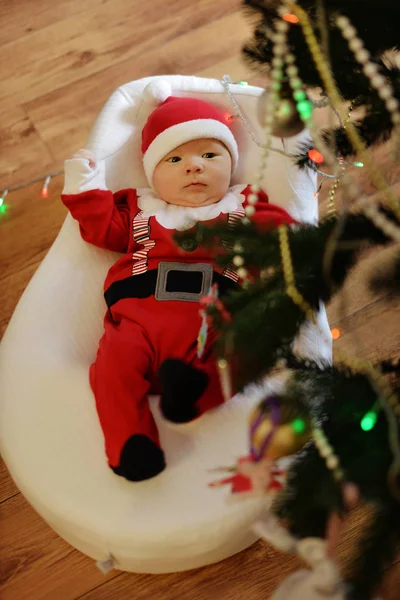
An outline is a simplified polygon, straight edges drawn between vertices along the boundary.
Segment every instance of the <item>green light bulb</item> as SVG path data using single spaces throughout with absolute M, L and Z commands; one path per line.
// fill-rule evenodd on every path
M 362 168 L 364 167 L 364 163 L 362 162 L 355 162 L 354 165 L 356 167 Z
M 300 418 L 297 418 L 292 421 L 292 427 L 295 432 L 296 433 L 300 435 L 301 434 L 305 431 L 306 425 L 304 420 Z
M 374 427 L 377 421 L 377 414 L 374 412 L 368 412 L 366 414 L 361 421 L 361 429 L 364 431 L 371 431 Z
M 293 95 L 294 99 L 299 102 L 305 100 L 306 100 L 307 96 L 305 92 L 302 90 L 296 90 Z
M 297 103 L 297 108 L 299 112 L 302 119 L 302 120 L 306 120 L 310 119 L 313 110 L 313 106 L 311 102 L 307 100 L 302 100 Z

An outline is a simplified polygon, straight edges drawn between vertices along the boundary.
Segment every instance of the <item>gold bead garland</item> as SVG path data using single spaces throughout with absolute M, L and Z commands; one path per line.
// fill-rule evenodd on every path
M 353 100 L 352 100 L 349 107 L 348 111 L 347 116 L 343 124 L 343 129 L 345 130 L 347 129 L 347 125 L 351 118 L 352 113 L 354 109 L 354 105 L 355 101 Z
M 271 75 L 272 82 L 270 95 L 264 107 L 265 112 L 264 119 L 264 144 L 261 153 L 261 158 L 256 183 L 251 186 L 251 192 L 248 197 L 248 205 L 245 209 L 244 223 L 250 223 L 249 219 L 255 214 L 255 206 L 258 201 L 258 194 L 261 189 L 265 169 L 270 150 L 269 148 L 272 131 L 275 107 L 280 95 L 281 83 L 283 76 L 283 68 L 284 64 L 283 57 L 286 51 L 286 40 L 289 24 L 283 21 L 276 22 L 276 30 L 272 37 L 273 45 L 273 55 Z M 239 263 L 237 271 L 238 275 L 246 285 L 248 273 L 240 256 L 235 256 L 233 259 L 234 264 Z
M 286 287 L 286 293 L 292 300 L 305 314 L 308 319 L 315 320 L 314 312 L 310 305 L 303 297 L 297 289 L 295 285 L 295 280 L 290 250 L 287 226 L 283 225 L 278 228 L 280 249 L 283 271 Z
M 363 41 L 357 35 L 357 31 L 346 16 L 341 15 L 336 18 L 336 24 L 343 36 L 348 42 L 349 47 L 353 53 L 357 61 L 361 64 L 364 74 L 368 77 L 373 88 L 376 89 L 379 96 L 385 103 L 385 105 L 390 114 L 396 130 L 396 136 L 398 139 L 399 131 L 400 116 L 399 107 L 399 101 L 395 98 L 392 85 L 389 80 L 379 73 L 379 66 L 370 60 L 370 53 L 365 49 Z
M 327 216 L 329 217 L 336 216 L 337 212 L 335 204 L 335 199 L 336 193 L 340 180 L 344 173 L 345 169 L 342 164 L 340 173 L 337 178 L 334 182 L 331 188 L 328 199 Z M 354 99 L 350 104 L 348 111 L 347 116 L 343 124 L 343 129 L 346 130 L 348 121 L 350 121 L 353 109 L 354 109 Z
M 344 478 L 344 473 L 340 466 L 339 457 L 334 453 L 334 449 L 330 444 L 322 428 L 317 426 L 315 422 L 313 424 L 312 435 L 315 445 L 321 457 L 325 460 L 327 468 L 332 471 L 333 476 L 338 482 L 342 482 Z
M 290 9 L 299 19 L 308 46 L 318 71 L 322 79 L 333 106 L 339 114 L 343 115 L 342 100 L 331 73 L 310 23 L 307 13 L 299 6 L 295 3 L 291 3 Z M 348 136 L 353 146 L 368 166 L 373 182 L 380 191 L 384 193 L 389 204 L 400 221 L 400 211 L 397 200 L 390 189 L 388 189 L 384 178 L 372 159 L 357 131 L 352 123 L 348 121 L 347 130 Z

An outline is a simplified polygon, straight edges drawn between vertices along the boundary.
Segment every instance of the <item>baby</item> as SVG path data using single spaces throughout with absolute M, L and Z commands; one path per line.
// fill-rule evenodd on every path
M 183 250 L 174 241 L 174 233 L 192 228 L 200 220 L 212 225 L 221 220 L 234 226 L 244 217 L 249 189 L 246 185 L 229 186 L 238 161 L 238 146 L 223 114 L 209 103 L 196 99 L 168 96 L 150 115 L 142 131 L 143 166 L 150 188 L 127 189 L 113 193 L 105 188 L 103 163 L 83 149 L 65 163 L 65 183 L 62 200 L 79 224 L 83 239 L 97 246 L 124 254 L 109 271 L 104 287 L 108 310 L 104 322 L 104 334 L 100 342 L 96 359 L 90 370 L 90 381 L 105 439 L 105 447 L 109 465 L 115 473 L 134 482 L 157 476 L 165 467 L 164 453 L 160 447 L 159 435 L 148 401 L 148 393 L 161 393 L 160 408 L 165 418 L 176 423 L 187 422 L 223 402 L 213 346 L 215 332 L 210 332 L 201 358 L 197 352 L 197 340 L 201 323 L 200 300 L 215 283 L 221 297 L 239 286 L 239 278 L 233 264 L 223 269 L 215 264 L 215 252 L 200 246 L 188 246 Z M 286 211 L 269 203 L 266 195 L 261 191 L 253 221 L 263 226 L 273 227 L 294 222 Z

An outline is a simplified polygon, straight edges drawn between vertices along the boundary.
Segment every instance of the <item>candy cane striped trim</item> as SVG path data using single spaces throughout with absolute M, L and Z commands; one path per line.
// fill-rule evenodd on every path
M 155 241 L 150 239 L 150 217 L 143 218 L 143 211 L 139 211 L 134 217 L 132 223 L 132 235 L 135 242 L 144 247 L 132 254 L 133 265 L 132 268 L 132 275 L 136 275 L 144 273 L 148 271 L 148 254 L 155 245 Z
M 235 212 L 228 213 L 228 227 L 233 230 L 238 225 L 245 215 L 245 211 L 242 205 L 240 205 Z M 223 275 L 231 279 L 232 281 L 237 282 L 239 278 L 237 271 L 233 263 L 229 263 L 224 270 Z M 224 248 L 228 251 L 232 251 L 232 245 L 224 241 L 222 241 Z

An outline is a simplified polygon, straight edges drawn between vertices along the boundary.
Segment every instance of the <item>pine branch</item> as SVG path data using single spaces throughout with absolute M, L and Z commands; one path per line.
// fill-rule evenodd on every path
M 278 234 L 277 230 L 259 231 L 255 224 L 246 225 L 240 224 L 233 230 L 224 222 L 213 228 L 200 224 L 195 229 L 175 235 L 178 241 L 184 248 L 187 243 L 196 243 L 219 249 L 217 260 L 221 267 L 230 264 L 238 250 L 223 252 L 221 239 L 230 247 L 234 247 L 239 241 L 246 268 L 255 275 L 254 281 L 244 288 L 221 297 L 233 321 L 227 324 L 218 318 L 218 313 L 210 312 L 214 327 L 220 334 L 216 347 L 217 355 L 225 357 L 233 352 L 240 367 L 235 368 L 236 384 L 240 387 L 263 376 L 271 370 L 282 352 L 290 348 L 306 315 L 287 295 L 282 269 Z M 349 215 L 343 223 L 334 218 L 327 219 L 316 226 L 300 225 L 289 230 L 289 241 L 297 288 L 309 304 L 317 311 L 321 301 L 327 302 L 342 285 L 360 250 L 369 245 L 386 243 L 389 239 L 376 226 L 363 215 Z M 336 233 L 338 237 L 328 277 L 324 270 L 324 257 L 333 237 Z M 259 277 L 260 270 L 272 267 L 272 273 Z
M 387 474 L 392 462 L 392 455 L 388 440 L 386 415 L 383 411 L 379 412 L 376 424 L 371 431 L 365 432 L 361 427 L 362 418 L 378 402 L 377 394 L 366 375 L 350 373 L 347 369 L 329 367 L 310 370 L 295 370 L 285 392 L 285 396 L 295 397 L 307 406 L 312 417 L 322 426 L 326 436 L 340 460 L 340 464 L 345 474 L 345 479 L 358 485 L 363 499 L 390 510 L 395 502 L 388 487 Z M 342 512 L 343 506 L 340 489 L 315 448 L 313 442 L 309 442 L 307 446 L 296 456 L 289 470 L 287 482 L 284 490 L 277 499 L 273 509 L 278 517 L 285 520 L 291 534 L 300 537 L 319 536 L 324 537 L 327 520 L 332 511 Z
M 385 2 L 385 9 L 380 3 L 369 1 L 361 7 L 358 1 L 351 2 L 330 1 L 325 3 L 329 26 L 330 48 L 331 52 L 329 57 L 337 85 L 343 98 L 365 108 L 365 117 L 356 123 L 360 134 L 367 147 L 381 143 L 390 138 L 393 128 L 388 110 L 362 69 L 339 30 L 335 25 L 334 18 L 339 13 L 348 16 L 357 29 L 371 55 L 371 61 L 377 65 L 381 74 L 390 80 L 396 98 L 400 100 L 400 72 L 397 66 L 382 60 L 383 53 L 398 48 L 398 40 L 392 24 L 398 20 L 400 11 L 396 3 Z M 268 33 L 273 30 L 275 21 L 279 18 L 276 11 L 280 2 L 272 1 L 245 0 L 243 4 L 247 13 L 253 18 L 257 17 L 252 37 L 243 49 L 244 58 L 253 69 L 263 72 L 270 70 L 273 57 L 273 46 Z M 300 26 L 291 26 L 288 33 L 288 48 L 296 57 L 300 76 L 307 88 L 325 88 L 316 68 Z M 347 157 L 355 153 L 344 130 L 339 127 L 333 131 L 325 130 L 325 138 L 335 141 L 338 155 Z M 316 5 L 315 0 L 304 0 L 299 3 L 308 13 L 313 23 L 317 24 Z M 299 150 L 297 165 L 315 169 L 316 165 L 307 156 L 308 149 L 304 148 Z M 321 37 L 317 25 L 315 29 L 317 39 Z

